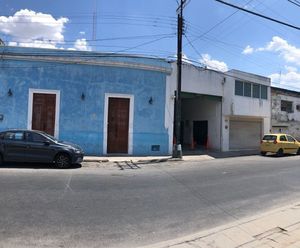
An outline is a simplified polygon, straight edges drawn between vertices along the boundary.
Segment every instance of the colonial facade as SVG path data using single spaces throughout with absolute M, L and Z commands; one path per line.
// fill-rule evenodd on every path
M 168 113 L 165 107 L 169 100 L 166 96 L 166 78 L 171 72 L 171 66 L 165 60 L 125 55 L 59 50 L 12 47 L 0 47 L 0 130 L 16 128 L 42 130 L 60 139 L 80 144 L 88 155 L 115 154 L 154 155 L 169 154 L 170 137 L 173 126 L 169 126 L 170 122 L 165 120 Z
M 176 63 L 161 59 L 129 55 L 15 47 L 0 47 L 0 130 L 18 128 L 42 130 L 58 138 L 80 144 L 88 155 L 126 154 L 133 155 L 171 155 L 173 147 L 174 107 L 176 91 L 177 73 Z M 299 139 L 300 117 L 300 93 L 272 87 L 271 95 L 270 78 L 235 70 L 224 73 L 185 63 L 182 67 L 181 143 L 185 149 L 205 149 L 227 151 L 245 149 L 258 149 L 262 134 L 270 132 L 287 132 Z M 272 109 L 272 126 L 271 123 L 271 107 Z

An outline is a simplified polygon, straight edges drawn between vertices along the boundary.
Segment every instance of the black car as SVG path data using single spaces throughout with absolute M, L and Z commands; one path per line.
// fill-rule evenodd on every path
M 22 130 L 9 130 L 0 132 L 0 165 L 4 162 L 29 162 L 50 163 L 54 164 L 58 168 L 67 168 L 74 164 L 81 163 L 83 160 L 84 153 L 82 149 L 78 146 L 64 141 L 60 141 L 48 134 L 40 131 Z

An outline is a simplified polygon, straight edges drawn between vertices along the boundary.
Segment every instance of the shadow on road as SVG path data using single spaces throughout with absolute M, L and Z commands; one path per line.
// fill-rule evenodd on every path
M 194 150 L 183 150 L 183 155 L 190 155 L 188 156 L 195 155 L 208 155 L 215 158 L 225 158 L 236 157 L 245 156 L 258 155 L 260 154 L 259 150 L 255 149 L 247 150 L 231 151 L 221 152 L 223 151 L 211 150 L 200 149 L 196 149 Z
M 268 154 L 263 157 L 273 158 L 277 158 L 292 157 L 298 156 L 300 155 L 294 154 L 284 154 L 283 156 L 279 156 L 275 154 Z
M 121 169 L 119 170 L 132 169 L 141 169 L 141 167 L 137 165 L 137 164 L 132 161 L 128 162 L 130 161 L 123 161 L 121 162 L 115 162 L 115 164 Z
M 57 169 L 53 164 L 41 163 L 30 163 L 18 162 L 20 163 L 12 162 L 5 162 L 1 165 L 0 166 L 0 170 L 3 169 L 16 169 L 18 168 L 23 169 Z M 73 164 L 70 168 L 64 169 L 59 169 L 61 170 L 65 170 L 78 169 L 82 167 L 82 165 L 80 164 Z

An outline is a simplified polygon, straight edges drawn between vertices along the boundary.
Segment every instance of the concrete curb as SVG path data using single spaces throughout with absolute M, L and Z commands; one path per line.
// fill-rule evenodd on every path
M 83 159 L 83 162 L 93 162 L 104 163 L 111 162 L 107 159 Z
M 182 237 L 145 246 L 139 248 L 167 248 L 172 247 L 185 248 L 194 247 L 195 243 L 200 241 L 203 246 L 199 247 L 212 247 L 216 248 L 221 247 L 230 247 L 228 246 L 217 246 L 216 244 L 213 246 L 206 246 L 205 239 L 212 241 L 211 237 L 217 237 L 226 236 L 226 232 L 231 232 L 231 234 L 235 232 L 234 236 L 237 240 L 243 233 L 243 238 L 242 243 L 237 246 L 230 246 L 231 248 L 236 247 L 272 247 L 270 246 L 260 246 L 256 239 L 257 237 L 265 235 L 273 234 L 272 231 L 277 228 L 286 231 L 285 229 L 290 229 L 288 228 L 292 226 L 299 225 L 300 221 L 300 202 L 298 202 L 284 207 L 269 211 L 261 214 L 235 221 L 231 223 L 223 225 L 210 229 L 202 231 L 198 233 Z M 246 227 L 250 226 L 255 227 L 253 232 L 247 232 Z M 295 214 L 298 218 L 291 214 L 292 211 L 298 211 L 297 215 Z M 261 226 L 258 226 L 257 223 L 261 223 Z M 251 246 L 255 243 L 255 246 Z M 300 241 L 300 236 L 298 240 Z
M 89 158 L 91 157 L 84 158 L 83 162 L 109 163 L 127 162 L 141 164 L 160 163 L 165 162 L 169 162 L 190 161 L 194 161 L 192 162 L 201 161 L 211 160 L 216 159 L 208 155 L 202 155 L 194 156 L 196 155 L 193 155 L 189 156 L 185 156 L 182 158 L 162 157 L 164 158 L 154 158 L 148 159 L 147 157 L 143 158 L 135 157 L 108 157 L 102 158 L 104 157 L 95 158 L 97 157 Z
M 91 156 L 85 156 L 83 162 L 90 162 L 105 163 L 112 162 L 110 163 L 125 162 L 143 164 L 155 163 L 168 162 L 189 161 L 193 162 L 209 160 L 218 159 L 246 156 L 251 156 L 258 155 L 258 152 L 251 152 L 251 153 L 243 151 L 244 152 L 234 152 L 216 153 L 196 155 L 184 155 L 182 159 L 177 158 L 173 158 L 170 156 L 158 156 L 132 157 L 128 156 L 120 157 L 115 156 L 113 157 L 109 157 L 103 156 L 104 157 Z
M 129 158 L 130 159 L 126 159 L 126 157 L 122 158 L 124 159 L 115 159 L 111 158 L 105 159 L 84 159 L 83 162 L 93 162 L 104 163 L 108 163 L 127 162 L 143 164 L 152 163 L 159 163 L 163 162 L 172 161 L 172 159 L 171 158 L 155 159 L 139 159 L 137 160 Z
M 114 159 L 112 156 L 111 158 L 103 159 L 84 159 L 83 162 L 92 162 L 105 163 L 112 162 L 110 163 L 124 162 L 128 162 L 140 164 L 157 163 L 172 161 L 182 161 L 182 159 L 173 158 L 171 157 L 155 159 L 144 159 L 130 158 L 126 159 L 126 157 L 124 157 L 121 159 Z

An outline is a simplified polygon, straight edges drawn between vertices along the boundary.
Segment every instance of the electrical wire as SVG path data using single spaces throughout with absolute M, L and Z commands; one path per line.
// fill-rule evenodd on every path
M 296 0 L 291 1 L 293 0 L 288 0 L 288 2 L 289 2 L 299 7 L 300 7 L 300 2 Z
M 282 25 L 298 30 L 300 30 L 300 27 L 284 22 L 267 16 L 263 15 L 259 13 L 254 12 L 232 4 L 224 1 L 222 0 L 214 0 L 216 1 L 223 4 L 240 10 L 256 16 L 260 17 L 264 19 L 266 19 L 270 21 L 275 22 Z
M 142 39 L 146 39 L 151 38 L 160 37 L 168 35 L 172 35 L 175 33 L 168 33 L 164 34 L 156 34 L 146 35 L 132 36 L 128 36 L 114 37 L 108 38 L 90 39 L 83 39 L 87 42 L 93 42 L 110 41 L 129 40 Z M 77 41 L 79 39 L 73 40 L 63 40 L 65 41 L 57 40 L 51 40 L 53 39 L 45 40 L 34 39 L 31 41 L 21 41 L 11 40 L 11 42 L 29 43 L 33 43 L 35 41 L 45 41 L 51 43 L 51 42 L 56 43 L 73 43 Z
M 68 57 L 70 58 L 74 57 L 89 58 L 112 57 L 116 57 L 127 51 L 132 50 L 139 47 L 151 44 L 158 41 L 163 39 L 175 37 L 175 34 L 171 35 L 167 35 L 150 41 L 144 42 L 135 46 L 127 48 L 117 51 L 105 54 L 80 54 L 76 55 L 69 54 Z M 13 53 L 3 50 L 3 51 L 1 55 L 2 56 L 8 55 L 13 56 L 11 55 L 27 57 L 37 56 L 48 57 L 46 56 L 59 57 L 62 55 L 56 55 L 50 52 L 43 52 L 45 51 L 37 52 L 32 52 L 24 54 L 25 53 Z M 34 68 L 43 68 L 46 66 L 38 66 Z M 9 68 L 21 68 L 17 66 L 13 67 L 9 66 Z M 83 62 L 89 62 L 92 60 L 86 60 Z M 5 68 L 2 64 L 1 68 Z M 28 66 L 29 68 L 33 68 L 32 66 Z M 58 65 L 52 65 L 55 67 Z M 0 60 L 1 62 L 1 58 L 0 56 Z M 52 66 L 47 66 L 50 67 Z M 25 67 L 20 67 L 23 68 Z
M 237 10 L 225 18 L 221 20 L 221 21 L 217 23 L 205 32 L 203 33 L 199 36 L 193 40 L 188 43 L 189 44 L 196 41 L 197 40 L 201 38 L 206 35 L 217 27 L 224 23 L 225 22 L 238 12 L 240 11 L 238 10 Z M 253 1 L 254 0 L 250 0 L 244 5 L 246 5 Z

